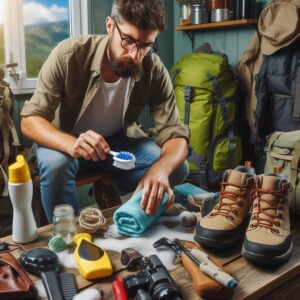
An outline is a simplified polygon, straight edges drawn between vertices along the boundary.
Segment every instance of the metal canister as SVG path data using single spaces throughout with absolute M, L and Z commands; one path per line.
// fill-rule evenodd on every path
M 228 9 L 213 9 L 215 10 L 211 10 L 211 22 L 220 22 L 225 21 L 230 19 L 230 10 Z
M 192 7 L 192 12 L 191 10 L 192 18 L 192 24 L 201 24 L 208 23 L 208 15 L 207 6 L 204 4 L 194 4 Z

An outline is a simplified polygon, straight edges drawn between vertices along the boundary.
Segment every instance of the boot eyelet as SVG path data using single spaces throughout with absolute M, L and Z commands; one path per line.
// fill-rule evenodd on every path
M 280 226 L 280 222 L 276 222 L 275 224 L 276 226 Z
M 279 234 L 279 230 L 277 229 L 271 229 L 272 233 L 277 234 Z
M 251 223 L 249 227 L 251 228 L 254 228 L 254 225 L 252 224 Z
M 231 216 L 227 216 L 226 218 L 232 221 L 235 219 Z

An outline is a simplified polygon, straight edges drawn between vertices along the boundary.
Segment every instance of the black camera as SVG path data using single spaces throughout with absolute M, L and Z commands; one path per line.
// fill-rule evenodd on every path
M 141 271 L 136 274 L 127 276 L 123 279 L 124 285 L 128 296 L 132 298 L 141 299 L 166 300 L 181 300 L 181 294 L 176 284 L 171 277 L 169 273 L 160 260 L 156 255 L 151 255 L 148 257 L 142 257 L 140 263 L 140 267 Z M 151 298 L 145 295 L 148 294 Z

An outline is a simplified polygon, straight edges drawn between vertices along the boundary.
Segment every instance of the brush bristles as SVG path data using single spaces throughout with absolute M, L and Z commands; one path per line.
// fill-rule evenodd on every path
M 121 169 L 126 170 L 134 169 L 135 168 L 135 164 L 134 161 L 123 161 L 125 162 L 114 160 L 113 165 L 114 166 Z
M 135 158 L 133 154 L 125 151 L 121 151 L 123 152 L 120 152 L 116 155 L 114 156 L 115 158 L 123 160 L 128 161 L 134 160 Z
M 113 165 L 118 168 L 126 170 L 134 169 L 135 167 L 135 156 L 131 153 L 123 151 L 113 156 L 114 163 L 113 164 Z

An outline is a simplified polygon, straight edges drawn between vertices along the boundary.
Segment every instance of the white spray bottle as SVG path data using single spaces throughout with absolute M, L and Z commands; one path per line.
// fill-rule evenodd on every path
M 38 235 L 36 223 L 33 215 L 32 208 L 33 185 L 32 182 L 28 165 L 25 159 L 22 155 L 18 155 L 15 163 L 9 166 L 8 172 L 9 176 L 8 183 L 8 188 L 9 194 L 13 207 L 13 217 L 12 236 L 12 240 L 17 243 L 28 243 L 36 239 Z

